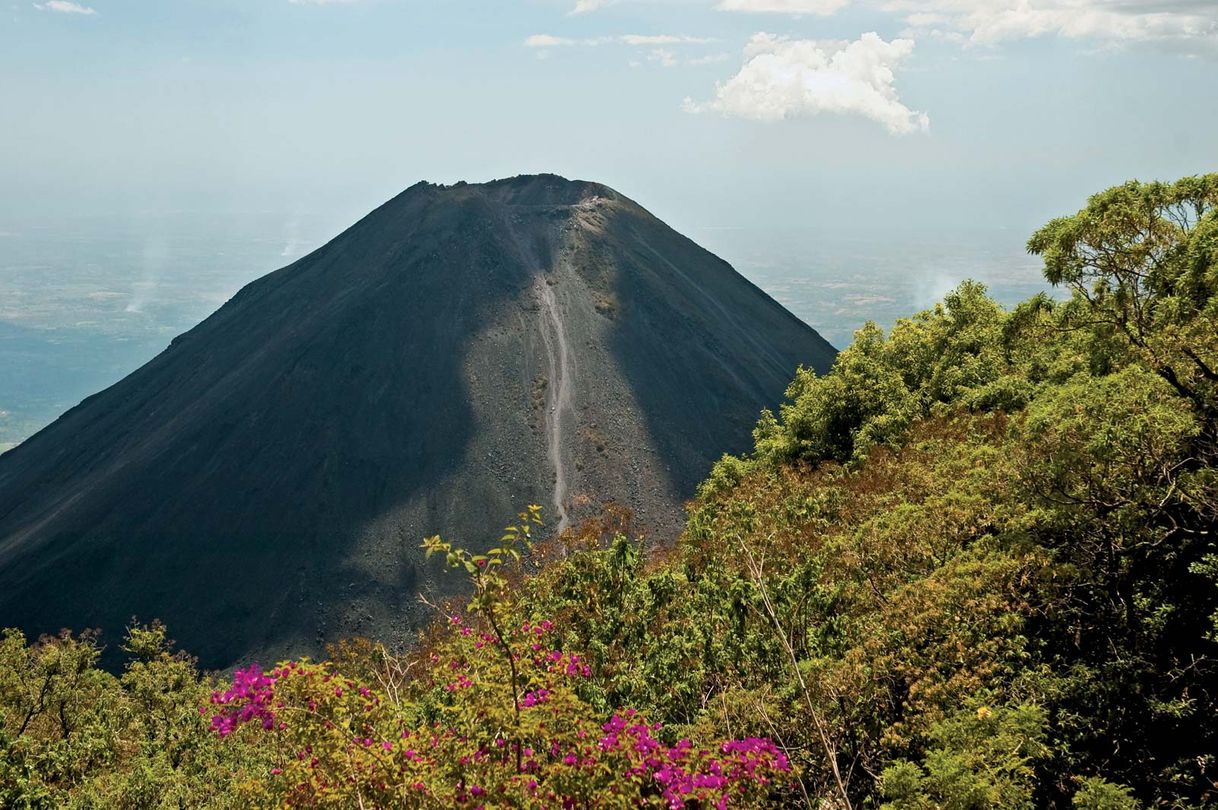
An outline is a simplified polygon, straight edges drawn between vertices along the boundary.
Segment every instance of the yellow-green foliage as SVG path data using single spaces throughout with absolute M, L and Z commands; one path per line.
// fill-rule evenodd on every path
M 118 677 L 95 667 L 100 651 L 93 636 L 62 635 L 30 643 L 16 631 L 5 631 L 0 652 L 0 806 L 17 808 L 210 807 L 241 807 L 235 787 L 248 772 L 262 772 L 268 759 L 260 750 L 236 751 L 223 746 L 200 711 L 212 689 L 187 657 L 170 651 L 163 627 L 132 627 L 125 645 L 132 659 Z
M 1035 771 L 1034 763 L 1047 757 L 1050 752 L 1045 744 L 1047 715 L 1043 708 L 1033 703 L 1012 707 L 1000 706 L 992 708 L 974 698 L 968 707 L 935 724 L 922 766 L 900 759 L 881 774 L 881 785 L 887 801 L 881 806 L 887 810 L 916 810 L 938 808 L 945 810 L 964 810 L 968 808 L 1034 808 Z

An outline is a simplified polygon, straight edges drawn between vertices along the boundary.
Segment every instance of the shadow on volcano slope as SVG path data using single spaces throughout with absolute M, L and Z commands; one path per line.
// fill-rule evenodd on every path
M 441 195 L 435 188 L 419 185 L 386 204 L 317 252 L 246 287 L 218 311 L 128 378 L 85 401 L 0 461 L 0 623 L 38 631 L 100 625 L 112 641 L 134 614 L 160 618 L 205 665 L 225 665 L 248 652 L 315 648 L 333 621 L 333 606 L 364 585 L 340 580 L 355 528 L 364 525 L 455 471 L 475 430 L 462 365 L 467 343 L 486 315 L 524 294 L 530 271 L 515 254 L 500 212 L 477 195 Z M 414 597 L 413 577 L 407 572 L 405 586 L 380 595 L 404 611 Z M 391 570 L 413 560 L 416 535 L 398 557 L 379 561 Z

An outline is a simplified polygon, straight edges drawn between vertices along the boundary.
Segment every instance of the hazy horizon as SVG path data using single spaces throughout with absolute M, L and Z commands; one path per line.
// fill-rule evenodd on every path
M 0 379 L 0 450 L 24 439 L 85 397 L 119 380 L 165 348 L 171 339 L 210 315 L 243 285 L 311 252 L 349 225 L 332 214 L 247 212 L 204 215 L 163 212 L 143 215 L 114 214 L 64 218 L 57 226 L 0 220 L 0 366 L 9 372 Z M 692 226 L 684 234 L 718 255 L 841 349 L 855 330 L 871 319 L 887 330 L 895 320 L 931 305 L 966 277 L 985 281 L 997 299 L 1009 305 L 1047 287 L 1039 273 L 1039 262 L 1022 251 L 1027 234 L 995 229 L 961 230 L 949 238 L 898 230 L 880 237 L 861 231 L 809 227 Z

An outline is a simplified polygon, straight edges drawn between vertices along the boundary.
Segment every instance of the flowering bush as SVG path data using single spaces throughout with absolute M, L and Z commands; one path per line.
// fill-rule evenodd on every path
M 629 708 L 603 719 L 577 694 L 580 683 L 592 673 L 580 655 L 556 648 L 549 621 L 521 624 L 504 636 L 515 660 L 520 692 L 511 694 L 506 662 L 499 654 L 497 637 L 453 616 L 439 643 L 425 658 L 409 699 L 394 702 L 375 684 L 361 684 L 323 664 L 288 661 L 265 673 L 254 667 L 235 672 L 232 687 L 215 693 L 205 710 L 218 734 L 264 734 L 277 757 L 268 779 L 256 787 L 262 798 L 292 806 L 345 805 L 361 801 L 365 806 L 576 807 L 724 807 L 758 803 L 790 769 L 786 756 L 767 739 L 749 738 L 702 748 L 685 739 L 669 746 L 655 737 L 660 728 Z
M 506 623 L 513 611 L 504 567 L 518 563 L 531 543 L 532 527 L 540 524 L 540 507 L 531 506 L 486 555 L 474 555 L 432 536 L 423 543 L 428 554 L 443 553 L 449 567 L 465 570 L 474 591 L 469 607 L 478 619 L 472 623 L 453 614 L 417 664 L 420 670 L 407 683 L 388 674 L 377 683 L 359 683 L 328 664 L 287 662 L 266 673 L 255 666 L 235 672 L 231 687 L 211 695 L 211 726 L 224 738 L 243 728 L 268 735 L 277 757 L 268 779 L 253 786 L 262 799 L 288 805 L 582 807 L 723 807 L 761 802 L 776 780 L 791 770 L 787 757 L 769 741 L 757 738 L 732 740 L 704 749 L 683 738 L 670 747 L 652 735 L 662 729 L 629 708 L 606 719 L 579 695 L 580 686 L 593 672 L 581 655 L 560 648 L 550 620 Z

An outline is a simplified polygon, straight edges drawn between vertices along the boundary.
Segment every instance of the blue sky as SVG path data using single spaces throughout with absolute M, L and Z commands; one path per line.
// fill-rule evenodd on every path
M 1218 2 L 1203 0 L 539 0 L 353 0 L 321 2 L 282 0 L 49 0 L 7 4 L 0 18 L 0 216 L 53 218 L 56 214 L 158 210 L 323 212 L 350 221 L 419 178 L 450 183 L 545 170 L 604 182 L 633 197 L 679 228 L 777 225 L 874 230 L 1010 227 L 1022 231 L 1079 206 L 1086 194 L 1130 177 L 1169 178 L 1218 169 Z

